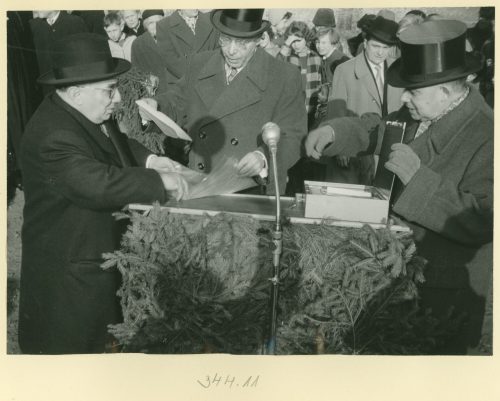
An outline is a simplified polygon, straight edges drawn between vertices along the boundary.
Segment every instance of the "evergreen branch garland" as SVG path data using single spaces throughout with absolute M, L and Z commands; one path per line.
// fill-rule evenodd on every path
M 124 323 L 112 326 L 110 330 L 123 345 L 125 351 L 159 353 L 176 353 L 223 352 L 251 354 L 260 354 L 268 330 L 270 287 L 269 278 L 272 272 L 272 253 L 271 224 L 244 217 L 221 214 L 214 217 L 170 214 L 156 205 L 147 215 L 131 212 L 131 225 L 123 238 L 121 250 L 105 256 L 104 268 L 118 268 L 123 278 L 123 284 L 119 292 L 124 316 Z M 283 252 L 281 263 L 278 340 L 277 349 L 282 354 L 340 353 L 349 354 L 419 354 L 431 352 L 434 345 L 445 340 L 450 333 L 458 328 L 456 321 L 438 322 L 426 311 L 418 310 L 417 285 L 423 281 L 424 261 L 415 254 L 415 246 L 410 236 L 385 229 L 375 231 L 369 226 L 357 229 L 318 225 L 284 224 L 283 229 Z
M 127 136 L 136 140 L 142 144 L 153 153 L 165 153 L 164 144 L 165 136 L 155 124 L 150 122 L 145 130 L 143 127 L 137 104 L 135 102 L 139 99 L 152 96 L 152 84 L 150 75 L 133 66 L 129 71 L 118 77 L 118 85 L 121 97 L 121 101 L 113 113 L 113 117 L 118 121 L 121 128 Z

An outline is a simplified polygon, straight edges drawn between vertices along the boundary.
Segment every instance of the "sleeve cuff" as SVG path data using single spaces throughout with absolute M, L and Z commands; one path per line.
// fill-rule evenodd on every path
M 262 152 L 258 150 L 254 152 L 258 154 L 262 157 L 262 158 L 264 162 L 264 166 L 260 172 L 259 175 L 261 178 L 267 178 L 269 173 L 269 168 L 267 159 L 263 152 Z
M 154 154 L 152 154 L 147 157 L 145 165 L 146 168 L 150 168 L 152 162 L 158 158 L 158 156 Z

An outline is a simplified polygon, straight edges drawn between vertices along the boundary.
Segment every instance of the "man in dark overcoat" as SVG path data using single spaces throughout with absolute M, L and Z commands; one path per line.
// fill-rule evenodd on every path
M 144 10 L 142 14 L 143 20 L 143 25 L 145 28 L 145 33 L 141 35 L 132 43 L 131 54 L 131 62 L 132 66 L 136 67 L 145 72 L 150 73 L 159 78 L 159 85 L 158 89 L 160 92 L 166 90 L 166 69 L 156 37 L 156 32 L 157 24 L 164 18 L 164 14 L 163 10 Z
M 486 299 L 492 284 L 493 190 L 493 113 L 477 90 L 467 84 L 467 76 L 480 68 L 480 63 L 465 53 L 466 26 L 461 21 L 429 21 L 409 28 L 400 35 L 402 56 L 389 68 L 387 79 L 392 86 L 406 88 L 401 97 L 404 107 L 384 118 L 378 129 L 370 135 L 366 119 L 344 118 L 329 120 L 325 125 L 310 133 L 306 141 L 307 153 L 312 156 L 344 154 L 350 156 L 363 152 L 379 152 L 387 120 L 407 123 L 403 143 L 394 144 L 385 167 L 397 176 L 392 193 L 392 212 L 410 226 L 413 231 L 418 253 L 428 260 L 424 285 L 420 289 L 421 307 L 431 307 L 435 316 L 444 317 L 453 309 L 457 315 L 466 315 L 465 325 L 458 334 L 446 344 L 436 349 L 435 353 L 452 354 L 474 353 L 480 337 Z
M 141 145 L 119 133 L 109 119 L 117 103 L 121 100 L 116 77 L 130 68 L 129 61 L 112 58 L 106 38 L 96 34 L 85 33 L 71 36 L 56 43 L 52 52 L 53 69 L 39 78 L 40 83 L 53 85 L 58 89 L 46 97 L 27 125 L 21 144 L 21 166 L 24 178 L 25 203 L 22 232 L 22 258 L 19 327 L 19 341 L 22 352 L 31 354 L 98 353 L 104 351 L 107 340 L 107 325 L 120 322 L 121 313 L 116 294 L 120 284 L 119 273 L 115 270 L 103 270 L 100 266 L 103 261 L 102 254 L 118 248 L 124 225 L 111 215 L 130 202 L 150 203 L 156 201 L 164 202 L 171 195 L 182 196 L 188 184 L 176 174 L 168 172 L 168 160 L 151 154 Z
M 200 12 L 195 9 L 190 10 L 177 10 L 169 16 L 157 24 L 157 40 L 167 72 L 167 85 L 172 84 L 184 75 L 188 56 L 205 51 L 212 50 L 218 47 L 218 32 L 213 26 L 210 21 L 209 14 Z
M 274 58 L 258 47 L 259 39 L 270 23 L 262 20 L 263 9 L 226 9 L 211 11 L 212 22 L 220 33 L 220 49 L 194 55 L 188 64 L 185 75 L 172 89 L 156 97 L 161 110 L 186 128 L 193 141 L 189 156 L 189 166 L 201 172 L 208 172 L 226 156 L 233 156 L 239 160 L 238 169 L 242 175 L 266 177 L 269 157 L 267 148 L 262 142 L 261 131 L 264 124 L 272 121 L 282 128 L 277 161 L 280 191 L 284 192 L 288 170 L 299 158 L 300 142 L 307 132 L 307 121 L 300 73 L 297 68 Z M 274 184 L 269 182 L 267 186 L 267 193 L 274 192 Z

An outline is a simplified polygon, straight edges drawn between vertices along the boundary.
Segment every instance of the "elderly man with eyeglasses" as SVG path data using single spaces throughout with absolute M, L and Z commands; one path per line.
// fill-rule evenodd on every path
M 178 174 L 169 172 L 169 160 L 152 155 L 138 143 L 122 135 L 109 120 L 120 98 L 116 77 L 131 68 L 127 60 L 112 58 L 106 39 L 100 35 L 85 33 L 70 36 L 54 45 L 52 56 L 54 68 L 39 78 L 39 83 L 53 85 L 58 89 L 47 96 L 28 124 L 21 142 L 21 165 L 24 181 L 25 206 L 22 233 L 22 258 L 19 325 L 19 341 L 22 353 L 34 354 L 101 353 L 109 341 L 107 326 L 121 321 L 121 311 L 116 293 L 120 284 L 120 273 L 113 269 L 104 271 L 100 266 L 103 262 L 102 254 L 118 249 L 122 233 L 126 226 L 112 215 L 128 204 L 136 202 L 151 203 L 155 201 L 165 202 L 170 196 L 182 197 L 187 188 L 186 182 Z
M 281 127 L 281 138 L 278 154 L 278 171 L 281 194 L 285 190 L 287 171 L 299 158 L 300 142 L 307 134 L 307 121 L 299 69 L 277 60 L 257 46 L 269 23 L 262 20 L 263 9 L 226 9 L 211 11 L 211 22 L 220 33 L 220 49 L 196 54 L 189 60 L 184 77 L 170 90 L 148 101 L 185 128 L 193 140 L 189 155 L 189 167 L 205 173 L 217 166 L 226 155 L 239 159 L 237 167 L 241 175 L 253 177 L 263 185 L 267 182 L 266 193 L 273 193 L 274 185 L 266 179 L 269 155 L 266 146 L 262 144 L 261 131 L 263 124 L 272 121 Z M 260 194 L 265 191 L 262 185 Z

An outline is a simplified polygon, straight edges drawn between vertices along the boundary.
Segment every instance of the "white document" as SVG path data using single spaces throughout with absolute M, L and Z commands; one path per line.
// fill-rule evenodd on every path
M 140 111 L 156 124 L 165 135 L 175 138 L 184 139 L 182 140 L 192 141 L 191 137 L 178 125 L 170 118 L 166 115 L 160 111 L 156 110 L 148 104 L 142 99 L 136 100 L 138 106 Z

